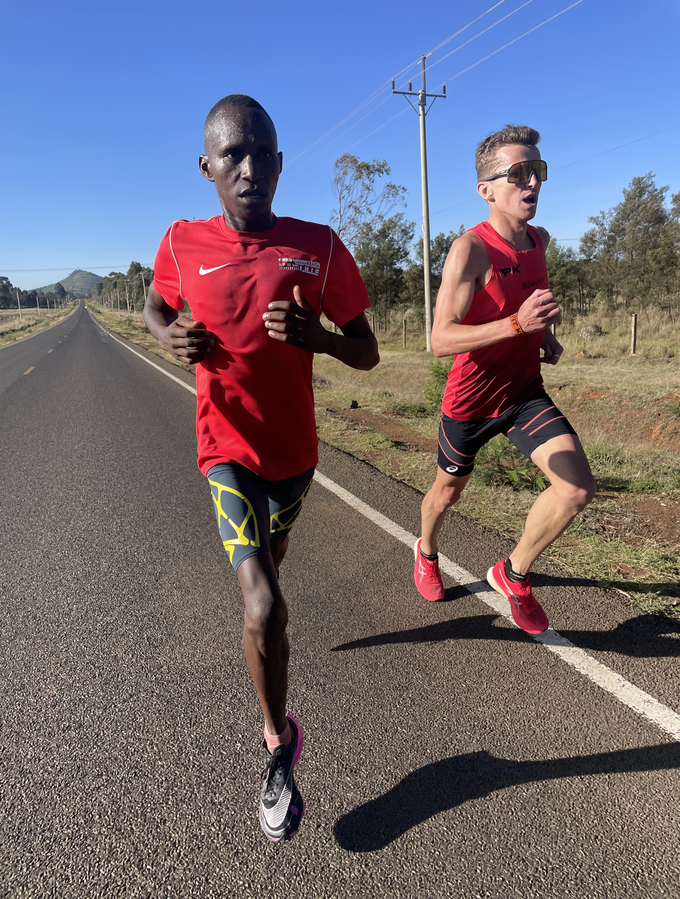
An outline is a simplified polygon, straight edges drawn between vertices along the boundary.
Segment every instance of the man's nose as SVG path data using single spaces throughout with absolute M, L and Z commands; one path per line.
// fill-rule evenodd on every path
M 260 176 L 259 169 L 252 155 L 246 155 L 243 159 L 241 165 L 241 177 L 245 180 L 256 182 Z
M 530 177 L 527 183 L 532 189 L 535 189 L 540 183 L 535 169 L 532 169 Z

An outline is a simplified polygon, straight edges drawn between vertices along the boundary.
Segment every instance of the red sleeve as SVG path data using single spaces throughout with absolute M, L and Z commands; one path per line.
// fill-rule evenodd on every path
M 177 223 L 173 223 L 162 239 L 155 258 L 153 286 L 163 298 L 168 305 L 180 311 L 184 308 L 184 302 L 181 291 L 181 274 L 178 262 L 173 247 L 173 231 Z
M 367 291 L 356 264 L 351 254 L 334 231 L 332 232 L 333 245 L 326 280 L 323 290 L 321 308 L 323 312 L 330 321 L 341 327 L 371 306 Z

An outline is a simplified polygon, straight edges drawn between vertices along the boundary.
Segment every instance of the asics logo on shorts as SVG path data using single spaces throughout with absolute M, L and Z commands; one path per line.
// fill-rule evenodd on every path
M 452 473 L 452 474 L 458 471 L 458 466 L 449 466 L 445 469 L 447 473 Z

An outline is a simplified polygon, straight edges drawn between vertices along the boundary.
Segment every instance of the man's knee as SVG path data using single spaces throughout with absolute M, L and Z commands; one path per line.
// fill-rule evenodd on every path
M 250 557 L 240 565 L 237 572 L 245 604 L 245 627 L 252 637 L 263 643 L 276 639 L 284 633 L 288 622 L 288 611 L 278 585 L 278 581 L 272 560 L 269 554 Z
M 439 486 L 435 483 L 430 492 L 430 500 L 434 506 L 437 513 L 442 513 L 453 506 L 459 499 L 464 485 L 453 485 Z
M 585 477 L 578 483 L 573 484 L 569 483 L 563 483 L 559 489 L 560 498 L 564 504 L 569 506 L 577 513 L 583 511 L 596 495 L 596 485 L 591 475 Z
M 286 629 L 288 621 L 288 613 L 286 605 L 281 597 L 270 593 L 269 595 L 245 596 L 245 627 L 250 637 L 263 646 L 281 639 Z

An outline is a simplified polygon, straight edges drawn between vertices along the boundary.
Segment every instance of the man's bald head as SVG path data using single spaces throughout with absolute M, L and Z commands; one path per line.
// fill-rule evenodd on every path
M 232 94 L 226 96 L 217 102 L 211 109 L 206 117 L 204 127 L 204 141 L 207 149 L 207 144 L 216 122 L 220 115 L 232 108 L 244 107 L 258 110 L 270 125 L 275 142 L 278 143 L 277 133 L 273 121 L 262 105 L 252 97 L 242 94 Z

